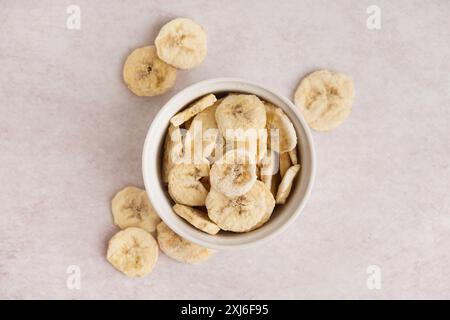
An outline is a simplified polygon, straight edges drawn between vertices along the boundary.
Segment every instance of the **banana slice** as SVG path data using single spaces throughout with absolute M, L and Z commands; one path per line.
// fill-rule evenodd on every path
M 290 193 L 294 179 L 298 173 L 300 169 L 300 165 L 297 164 L 289 168 L 286 172 L 278 188 L 277 194 L 276 197 L 276 204 L 283 204 L 287 201 L 286 200 Z
M 260 181 L 256 181 L 250 191 L 243 195 L 236 197 L 230 198 L 218 191 L 212 188 L 207 197 L 205 202 L 208 212 L 209 218 L 213 221 L 223 230 L 237 232 L 244 232 L 248 231 L 258 224 L 263 218 L 266 213 L 266 196 L 264 184 Z
M 280 171 L 281 177 L 283 177 L 288 169 L 290 168 L 291 164 L 289 153 L 285 152 L 286 153 L 282 153 L 279 155 L 280 167 Z
M 170 122 L 175 126 L 179 126 L 191 118 L 207 108 L 211 106 L 217 101 L 216 97 L 213 94 L 209 94 L 199 99 L 193 103 L 186 109 L 171 118 Z
M 199 156 L 203 158 L 208 158 L 213 152 L 216 146 L 219 135 L 217 124 L 215 118 L 216 109 L 221 100 L 217 100 L 214 104 L 197 114 L 193 119 L 186 136 L 189 137 L 185 142 L 186 149 L 190 148 L 191 152 L 191 157 L 195 158 Z M 196 154 L 201 151 L 200 155 Z
M 257 223 L 250 231 L 254 230 L 264 225 L 270 218 L 272 214 L 275 207 L 275 200 L 273 195 L 271 191 L 268 187 L 264 185 L 264 193 L 266 206 L 266 210 L 265 213 L 260 222 Z
M 258 132 L 258 139 L 257 156 L 256 160 L 257 164 L 261 164 L 261 163 L 266 156 L 267 154 L 268 147 L 267 143 L 268 141 L 268 137 L 267 130 L 263 129 L 259 129 Z
M 123 72 L 123 78 L 129 89 L 137 96 L 153 96 L 162 94 L 169 90 L 175 84 L 176 76 L 176 69 L 158 58 L 155 47 L 153 46 L 147 46 L 134 50 L 128 57 L 124 65 Z
M 278 155 L 275 151 L 271 150 L 269 150 L 266 156 L 261 163 L 261 167 L 260 172 L 261 180 L 270 190 L 272 181 L 272 176 L 276 174 L 279 170 L 279 159 Z
M 165 138 L 163 157 L 163 179 L 164 183 L 168 183 L 169 172 L 177 163 L 181 163 L 183 159 L 183 139 L 181 131 L 179 127 L 176 127 L 171 124 L 169 124 L 168 132 Z
M 205 131 L 211 128 L 217 129 L 218 128 L 217 123 L 215 117 L 215 113 L 217 109 L 217 106 L 221 103 L 223 99 L 218 99 L 208 108 L 207 108 L 199 113 L 194 117 L 193 122 L 197 122 L 202 123 L 202 129 Z
M 250 157 L 256 164 L 260 165 L 267 153 L 268 146 L 267 145 L 267 130 L 263 129 L 253 130 L 254 129 L 241 130 L 227 130 L 225 135 L 226 137 L 227 150 L 238 149 L 243 149 L 247 152 Z
M 176 203 L 192 206 L 201 206 L 205 205 L 205 201 L 208 191 L 203 185 L 200 180 L 201 178 L 209 175 L 209 164 L 201 164 L 197 165 L 191 164 L 176 164 L 169 173 L 169 182 L 168 186 L 169 194 Z
M 157 240 L 159 244 L 160 248 L 165 254 L 171 258 L 183 263 L 187 263 L 191 264 L 205 261 L 212 255 L 213 251 L 207 248 L 202 247 L 189 241 L 182 238 L 176 234 L 162 221 L 157 227 Z
M 263 129 L 266 125 L 266 113 L 264 105 L 260 99 L 256 95 L 240 94 L 230 94 L 218 105 L 215 116 L 218 127 L 226 139 L 227 130 L 232 130 L 237 132 L 238 130 L 245 131 L 249 129 Z
M 173 206 L 174 212 L 198 229 L 203 231 L 209 234 L 214 235 L 218 233 L 220 229 L 217 225 L 208 218 L 207 214 L 196 209 L 186 206 L 177 204 Z
M 215 163 L 216 161 L 220 160 L 227 151 L 227 145 L 225 139 L 219 129 L 219 132 L 217 138 L 215 147 L 209 159 L 211 165 Z
M 278 135 L 277 143 L 272 143 L 275 141 L 270 138 L 268 142 L 269 148 L 278 152 L 283 153 L 291 150 L 296 147 L 297 141 L 297 137 L 295 129 L 292 123 L 283 110 L 274 106 L 273 104 L 267 102 L 265 103 L 267 122 L 268 136 L 271 137 L 275 134 L 279 134 Z
M 160 59 L 173 66 L 180 69 L 190 69 L 196 67 L 205 59 L 207 52 L 207 39 L 206 34 L 202 27 L 190 19 L 184 18 L 176 18 L 163 26 L 158 35 L 155 41 L 158 55 Z
M 354 95 L 354 90 L 353 81 L 346 75 L 339 73 L 333 73 L 327 70 L 320 70 L 310 74 L 303 79 L 296 90 L 294 97 L 295 104 L 299 107 L 309 125 L 314 129 L 321 131 L 328 131 L 334 129 L 344 122 L 349 115 L 351 111 Z
M 226 143 L 226 147 L 225 149 L 227 152 L 231 150 L 242 150 L 246 152 L 249 158 L 253 162 L 257 162 L 258 143 L 256 131 L 252 129 L 245 131 L 239 130 L 227 130 L 225 141 Z
M 234 197 L 242 195 L 248 192 L 253 186 L 257 178 L 256 175 L 256 165 L 243 149 L 229 150 L 223 157 L 212 165 L 210 172 L 210 182 L 212 187 L 223 194 L 228 197 Z
M 294 165 L 298 164 L 298 159 L 297 152 L 296 148 L 295 148 L 290 151 L 289 152 L 289 156 L 292 164 Z
M 138 228 L 132 227 L 121 231 L 114 235 L 109 242 L 107 253 L 107 260 L 118 270 L 130 277 L 137 277 L 144 276 L 150 273 L 156 264 L 158 257 L 158 245 L 154 238 L 147 232 Z
M 124 229 L 130 227 L 138 227 L 150 232 L 155 232 L 156 226 L 161 220 L 154 210 L 148 198 L 146 191 L 132 186 L 128 186 L 116 194 L 112 201 L 112 210 L 114 222 L 119 228 Z

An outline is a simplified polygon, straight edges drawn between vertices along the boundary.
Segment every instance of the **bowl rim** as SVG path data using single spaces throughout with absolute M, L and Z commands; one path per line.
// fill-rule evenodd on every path
M 314 144 L 309 127 L 303 117 L 295 106 L 292 101 L 275 91 L 257 83 L 239 78 L 227 77 L 220 77 L 203 80 L 190 85 L 182 89 L 170 98 L 156 114 L 150 125 L 146 135 L 142 151 L 142 173 L 146 192 L 156 212 L 160 217 L 175 233 L 188 240 L 199 245 L 213 249 L 227 249 L 239 247 L 239 248 L 251 246 L 264 242 L 282 233 L 300 215 L 307 203 L 311 193 L 314 183 L 316 171 L 316 157 Z M 307 141 L 309 151 L 310 167 L 308 179 L 305 191 L 297 206 L 294 210 L 290 217 L 270 232 L 259 236 L 254 239 L 248 236 L 245 241 L 222 244 L 205 241 L 205 239 L 217 236 L 207 234 L 190 225 L 188 227 L 193 233 L 186 232 L 182 226 L 173 220 L 182 218 L 176 215 L 170 206 L 173 219 L 164 213 L 166 209 L 156 197 L 160 195 L 150 191 L 154 188 L 155 183 L 150 183 L 150 161 L 147 161 L 150 156 L 150 145 L 155 143 L 152 139 L 156 131 L 160 126 L 161 118 L 174 102 L 184 96 L 188 92 L 210 85 L 230 82 L 255 88 L 255 91 L 260 90 L 264 91 L 282 101 L 290 110 L 294 114 L 301 126 Z M 196 237 L 191 233 L 203 234 L 203 240 Z M 195 96 L 191 101 L 202 97 L 206 93 L 202 93 Z M 188 101 L 184 105 L 179 107 L 178 112 L 190 102 Z M 158 182 L 158 189 L 165 188 Z M 237 233 L 236 235 L 249 234 L 247 233 Z M 164 125 L 165 133 L 168 123 Z M 250 232 L 255 234 L 257 230 Z M 237 91 L 229 89 L 230 92 Z M 158 138 L 164 140 L 162 136 Z M 162 142 L 158 140 L 158 145 Z M 165 193 L 163 189 L 159 191 Z M 249 92 L 251 94 L 257 94 Z

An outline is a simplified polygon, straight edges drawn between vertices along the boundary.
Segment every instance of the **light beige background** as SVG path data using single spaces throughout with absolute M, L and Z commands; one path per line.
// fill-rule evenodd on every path
M 0 298 L 165 298 L 450 298 L 450 142 L 450 44 L 450 2 L 446 0 L 422 1 L 261 1 L 109 1 L 31 1 L 1 0 L 0 20 Z M 172 95 L 188 85 L 207 78 L 227 76 L 239 77 L 261 83 L 291 98 L 300 78 L 319 67 L 345 71 L 354 78 L 357 92 L 352 115 L 344 125 L 332 133 L 314 133 L 317 152 L 317 179 L 309 204 L 295 224 L 275 240 L 257 247 L 219 253 L 207 263 L 196 266 L 182 265 L 162 255 L 153 273 L 145 279 L 128 279 L 112 268 L 104 258 L 108 239 L 116 232 L 110 213 L 110 200 L 114 193 L 127 184 L 143 185 L 140 168 L 141 150 L 146 132 L 155 114 Z M 209 50 L 207 60 L 197 69 L 179 73 L 176 85 L 167 95 L 151 98 L 140 98 L 132 95 L 121 81 L 121 69 L 125 57 L 135 47 L 151 44 L 162 24 L 177 16 L 191 17 L 203 25 L 208 32 Z M 366 8 L 371 4 L 378 4 L 382 11 L 382 29 L 377 31 L 368 30 Z M 67 30 L 66 25 L 66 7 L 73 3 L 81 7 L 81 30 Z M 66 267 L 77 264 L 82 271 L 81 290 L 66 289 Z M 379 265 L 382 271 L 382 290 L 368 290 L 366 269 L 369 265 Z

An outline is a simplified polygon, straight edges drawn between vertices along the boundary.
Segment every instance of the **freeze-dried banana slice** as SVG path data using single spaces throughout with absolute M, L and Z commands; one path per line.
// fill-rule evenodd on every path
M 158 58 L 155 47 L 153 46 L 148 46 L 136 49 L 127 57 L 123 70 L 123 78 L 129 89 L 135 94 L 139 96 L 153 96 L 162 94 L 169 90 L 175 84 L 176 76 L 176 69 Z
M 158 245 L 152 235 L 141 229 L 132 227 L 121 231 L 114 235 L 109 242 L 107 253 L 107 260 L 118 270 L 130 277 L 138 277 L 147 275 L 151 272 L 157 261 L 158 257 Z
M 176 127 L 171 124 L 169 124 L 168 132 L 165 138 L 164 146 L 163 159 L 163 170 L 162 174 L 164 183 L 168 183 L 169 172 L 175 164 L 180 163 L 183 159 L 183 139 L 181 131 L 179 127 Z
M 286 152 L 279 155 L 280 167 L 280 171 L 281 177 L 283 177 L 286 171 L 290 168 L 291 164 L 291 159 L 290 161 L 289 153 Z
M 150 232 L 154 232 L 158 223 L 160 222 L 160 219 L 153 208 L 148 198 L 146 191 L 133 186 L 128 186 L 116 194 L 112 201 L 112 211 L 115 224 L 122 229 L 130 227 L 138 227 Z
M 209 234 L 214 235 L 218 233 L 220 229 L 217 225 L 208 218 L 207 214 L 199 210 L 186 206 L 178 204 L 175 204 L 173 207 L 174 212 L 181 217 L 198 229 L 203 231 Z
M 185 148 L 191 150 L 190 159 L 206 158 L 210 157 L 216 146 L 219 136 L 219 132 L 215 118 L 216 109 L 221 100 L 218 100 L 211 106 L 196 115 L 193 119 L 186 136 Z
M 275 151 L 271 150 L 269 150 L 266 156 L 262 161 L 261 163 L 261 167 L 260 172 L 261 180 L 270 190 L 272 181 L 272 176 L 276 174 L 279 170 L 279 159 L 278 155 Z
M 238 149 L 244 149 L 248 153 L 251 158 L 256 164 L 260 165 L 267 153 L 268 148 L 267 143 L 267 129 L 260 129 L 256 130 L 250 129 L 244 130 L 226 130 L 226 138 L 227 150 Z
M 273 195 L 268 187 L 264 185 L 264 190 L 266 205 L 266 211 L 260 222 L 259 222 L 250 230 L 254 230 L 262 226 L 269 220 L 272 215 L 273 211 L 275 207 L 275 200 Z
M 258 137 L 257 144 L 258 142 L 257 149 L 257 156 L 256 160 L 257 164 L 261 164 L 261 163 L 266 156 L 268 151 L 268 147 L 267 143 L 268 141 L 268 137 L 267 130 L 263 129 L 259 129 L 258 132 Z
M 256 181 L 250 191 L 240 196 L 231 198 L 212 188 L 207 197 L 205 202 L 208 212 L 209 218 L 213 221 L 223 230 L 238 232 L 244 232 L 248 231 L 259 223 L 263 218 L 266 213 L 266 196 L 264 184 L 260 181 Z
M 190 264 L 202 262 L 208 259 L 212 255 L 213 251 L 207 248 L 202 247 L 187 240 L 182 238 L 176 234 L 162 221 L 157 227 L 157 240 L 159 244 L 160 248 L 165 254 L 171 258 L 183 263 L 188 263 Z
M 297 141 L 297 137 L 295 129 L 292 123 L 285 113 L 279 108 L 270 103 L 266 102 L 264 104 L 266 109 L 267 125 L 269 139 L 268 142 L 269 148 L 278 152 L 283 153 L 291 150 L 296 147 Z M 278 135 L 278 139 L 273 139 L 273 137 L 276 133 Z
M 205 205 L 205 201 L 208 191 L 200 180 L 201 178 L 209 175 L 209 164 L 201 164 L 197 165 L 193 164 L 176 164 L 169 173 L 169 185 L 168 183 L 169 194 L 176 203 L 192 206 L 201 206 Z
M 300 165 L 297 164 L 289 168 L 286 172 L 278 188 L 277 194 L 276 197 L 276 204 L 283 204 L 287 201 L 286 200 L 290 193 L 294 179 L 298 173 L 300 169 Z
M 172 117 L 170 121 L 174 126 L 179 126 L 199 113 L 207 108 L 211 106 L 217 101 L 216 97 L 212 94 L 208 94 L 194 102 L 189 107 Z
M 241 149 L 228 151 L 223 157 L 212 165 L 210 172 L 210 177 L 211 187 L 229 197 L 235 197 L 247 193 L 253 186 L 256 180 L 256 164 L 248 155 L 245 150 Z
M 333 73 L 327 70 L 319 70 L 308 75 L 301 81 L 295 93 L 294 98 L 295 103 L 300 109 L 311 128 L 321 131 L 328 131 L 334 129 L 344 122 L 351 112 L 354 94 L 354 88 L 352 79 L 346 75 L 339 73 Z
M 216 161 L 220 160 L 227 151 L 227 145 L 225 139 L 219 129 L 219 132 L 217 138 L 215 147 L 209 159 L 211 165 L 215 163 Z
M 192 20 L 185 18 L 177 18 L 165 24 L 160 31 L 155 41 L 158 55 L 160 59 L 173 66 L 180 69 L 190 69 L 196 67 L 205 59 L 207 52 L 207 37 L 205 32 L 202 27 Z
M 209 107 L 198 113 L 193 119 L 190 127 L 189 130 L 191 130 L 192 123 L 197 122 L 202 124 L 202 130 L 205 131 L 212 128 L 217 129 L 218 127 L 215 118 L 215 114 L 217 107 L 221 102 L 224 99 L 218 99 Z
M 265 128 L 266 124 L 266 113 L 264 105 L 260 99 L 256 95 L 242 94 L 230 94 L 218 105 L 215 116 L 218 127 L 226 139 L 227 130 L 233 130 L 236 135 L 240 129 L 244 134 L 249 129 L 256 130 Z
M 289 154 L 290 159 L 292 164 L 294 165 L 298 164 L 298 162 L 297 149 L 295 148 L 288 152 Z

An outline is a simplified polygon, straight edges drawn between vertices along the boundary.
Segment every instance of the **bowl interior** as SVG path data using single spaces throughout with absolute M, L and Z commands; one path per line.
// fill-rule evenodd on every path
M 154 119 L 148 132 L 143 151 L 143 174 L 146 190 L 155 209 L 165 223 L 175 232 L 184 238 L 200 245 L 216 249 L 227 248 L 252 244 L 275 235 L 288 226 L 304 207 L 312 186 L 315 171 L 314 160 L 314 150 L 309 130 L 306 124 L 294 105 L 287 99 L 261 86 L 237 79 L 222 78 L 203 81 L 184 89 L 167 102 Z M 172 207 L 173 203 L 168 193 L 167 188 L 162 179 L 162 161 L 163 147 L 168 125 L 171 117 L 192 102 L 206 94 L 213 93 L 219 96 L 230 92 L 254 94 L 267 101 L 283 109 L 290 119 L 296 129 L 298 141 L 297 148 L 301 170 L 294 183 L 289 197 L 285 205 L 277 205 L 271 218 L 267 223 L 258 229 L 245 233 L 221 232 L 216 235 L 209 235 L 197 229 L 173 212 Z

